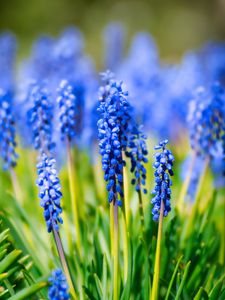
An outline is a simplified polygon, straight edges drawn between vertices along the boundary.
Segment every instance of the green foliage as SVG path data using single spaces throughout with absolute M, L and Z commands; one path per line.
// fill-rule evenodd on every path
M 200 194 L 199 205 L 195 211 L 195 218 L 187 235 L 187 225 L 193 211 L 193 203 L 184 203 L 181 211 L 176 206 L 176 201 L 181 185 L 178 179 L 179 156 L 176 166 L 172 202 L 173 212 L 163 222 L 163 230 L 161 250 L 161 257 L 159 299 L 168 300 L 201 300 L 205 299 L 216 300 L 225 300 L 224 253 L 224 215 L 224 191 L 214 191 L 210 185 L 205 185 Z M 46 288 L 46 279 L 52 269 L 60 266 L 59 260 L 53 238 L 46 232 L 45 223 L 42 216 L 42 210 L 39 206 L 35 184 L 35 158 L 33 153 L 28 161 L 26 154 L 21 152 L 20 164 L 16 170 L 23 195 L 23 203 L 21 207 L 12 195 L 12 189 L 8 173 L 0 173 L 0 179 L 8 189 L 1 189 L 0 198 L 2 220 L 0 238 L 0 299 L 47 299 Z M 105 192 L 103 178 L 98 165 L 93 165 L 88 161 L 86 153 L 81 152 L 76 162 L 77 180 L 79 187 L 79 204 L 81 235 L 81 249 L 77 250 L 76 235 L 69 203 L 69 186 L 66 168 L 61 170 L 60 176 L 64 196 L 63 203 L 64 211 L 63 215 L 64 223 L 60 228 L 60 232 L 75 289 L 79 299 L 112 300 L 113 278 L 113 263 L 111 255 L 110 228 L 110 215 Z M 119 300 L 149 300 L 153 275 L 157 234 L 157 223 L 152 222 L 150 208 L 150 194 L 143 196 L 145 219 L 145 231 L 142 233 L 138 205 L 138 196 L 129 185 L 129 201 L 131 209 L 130 223 L 127 229 L 127 244 L 125 238 L 122 220 L 123 212 L 119 212 L 120 227 L 119 232 L 120 237 L 119 262 Z M 129 260 L 127 274 L 124 269 L 125 259 Z M 153 182 L 148 177 L 149 191 Z M 211 175 L 207 172 L 206 177 L 207 183 Z M 151 162 L 147 167 L 151 171 Z M 123 251 L 127 245 L 127 254 Z
M 15 247 L 10 230 L 4 226 L 4 223 L 0 217 L 0 298 L 1 299 L 8 299 L 12 300 L 27 299 L 37 299 L 37 295 L 43 297 L 43 293 L 38 293 L 39 290 L 43 289 L 48 283 L 46 280 L 42 279 L 42 281 L 36 283 L 33 274 L 32 266 L 33 264 L 31 260 L 30 255 L 24 255 L 22 251 L 16 248 Z M 4 218 L 2 215 L 1 217 Z

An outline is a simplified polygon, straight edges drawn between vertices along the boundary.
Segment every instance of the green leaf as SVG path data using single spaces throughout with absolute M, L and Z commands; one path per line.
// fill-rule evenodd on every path
M 8 300 L 19 300 L 30 299 L 29 297 L 36 294 L 38 291 L 42 289 L 48 285 L 48 282 L 44 281 L 45 282 L 40 282 L 33 284 L 33 285 L 26 288 L 25 288 L 19 292 L 15 295 L 9 298 Z
M 186 280 L 188 273 L 190 267 L 191 261 L 189 261 L 186 266 L 184 270 L 184 273 L 179 287 L 176 295 L 175 300 L 179 300 Z
M 223 286 L 223 278 L 221 278 L 217 283 L 212 290 L 209 295 L 209 300 L 218 300 L 219 296 Z
M 200 288 L 198 292 L 194 298 L 194 300 L 208 300 L 208 295 L 206 291 L 205 291 L 203 287 L 200 287 Z
M 178 268 L 180 263 L 183 256 L 180 256 L 180 258 L 178 260 L 173 273 L 170 281 L 169 284 L 167 291 L 167 293 L 165 299 L 166 300 L 168 300 L 172 286 L 174 282 L 176 274 L 177 274 Z
M 97 291 L 99 298 L 99 299 L 103 299 L 103 291 L 101 282 L 96 273 L 94 273 L 94 277 Z
M 4 272 L 19 256 L 22 252 L 21 250 L 16 250 L 16 249 L 14 250 L 5 257 L 0 263 L 0 273 Z

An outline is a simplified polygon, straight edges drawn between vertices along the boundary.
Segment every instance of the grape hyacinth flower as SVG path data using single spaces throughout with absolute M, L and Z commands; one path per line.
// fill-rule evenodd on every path
M 131 164 L 131 168 L 130 172 L 134 174 L 134 178 L 130 181 L 134 185 L 137 192 L 141 191 L 141 186 L 144 186 L 146 183 L 146 169 L 144 165 L 144 164 L 148 162 L 147 155 L 148 154 L 146 142 L 146 136 L 143 134 L 142 129 L 137 127 L 135 123 L 134 123 L 128 145 L 128 149 L 125 153 L 128 158 L 130 158 Z M 144 188 L 143 191 L 146 195 L 147 189 Z
M 105 174 L 104 177 L 107 183 L 108 199 L 109 202 L 117 203 L 120 207 L 122 204 L 121 200 L 123 197 L 123 170 L 124 162 L 122 156 L 122 150 L 126 143 L 126 142 L 123 136 L 122 126 L 126 124 L 125 106 L 127 106 L 126 97 L 125 99 L 126 94 L 122 92 L 121 84 L 117 84 L 114 80 L 110 80 L 110 85 L 106 85 L 105 89 L 99 92 L 102 92 L 99 98 L 100 104 L 98 110 L 101 117 L 97 123 L 98 129 L 98 135 L 99 141 L 100 153 L 102 157 L 102 167 Z M 119 194 L 121 199 L 118 199 Z
M 125 32 L 124 28 L 121 23 L 115 22 L 113 22 L 108 25 L 107 26 L 104 31 L 104 53 L 104 61 L 105 67 L 110 69 L 114 71 L 117 69 L 121 62 L 123 58 L 124 52 L 125 36 Z
M 49 300 L 65 300 L 70 299 L 70 296 L 68 291 L 69 289 L 66 279 L 61 269 L 57 269 L 53 271 L 51 276 L 48 280 L 50 284 L 50 286 L 48 290 L 48 296 Z
M 190 107 L 190 111 L 188 121 L 189 121 L 191 146 L 198 156 L 199 155 L 204 157 L 207 156 L 211 158 L 215 156 L 218 148 L 218 143 L 225 144 L 225 101 L 224 92 L 222 88 L 219 83 L 215 83 L 212 87 L 210 91 L 208 91 L 202 87 L 197 90 L 194 100 L 192 100 Z
M 103 169 L 105 173 L 105 179 L 107 182 L 107 189 L 109 192 L 109 202 L 111 202 L 116 192 L 118 192 L 123 199 L 122 185 L 123 181 L 123 167 L 125 163 L 123 159 L 122 151 L 131 161 L 131 171 L 135 177 L 131 182 L 136 185 L 136 190 L 139 191 L 141 184 L 145 186 L 146 172 L 144 165 L 147 161 L 146 155 L 148 153 L 145 141 L 146 137 L 142 132 L 141 128 L 138 128 L 133 116 L 133 111 L 127 99 L 128 93 L 123 91 L 122 86 L 122 82 L 117 82 L 113 79 L 114 75 L 109 71 L 106 72 L 102 74 L 102 78 L 105 83 L 104 87 L 100 87 L 99 94 L 100 105 L 98 109 L 102 118 L 98 122 L 100 154 L 102 155 L 102 159 Z M 120 200 L 118 204 L 122 204 Z M 146 194 L 146 189 L 143 190 Z
M 53 158 L 49 158 L 45 153 L 43 153 L 40 161 L 37 165 L 38 175 L 37 185 L 39 188 L 40 205 L 44 208 L 44 216 L 46 223 L 48 232 L 51 232 L 53 229 L 57 231 L 59 230 L 59 223 L 64 223 L 60 215 L 62 212 L 60 201 L 62 197 L 60 181 L 57 176 L 57 172 L 55 168 L 55 161 Z
M 53 106 L 51 102 L 49 97 L 49 93 L 45 85 L 38 85 L 38 84 L 33 87 L 31 94 L 31 98 L 30 100 L 32 103 L 32 107 L 28 110 L 27 115 L 27 122 L 30 127 L 32 131 L 32 138 L 33 144 L 35 149 L 45 153 L 49 153 L 53 149 L 55 145 L 52 141 L 53 127 L 52 123 L 53 117 Z
M 159 220 L 160 211 L 163 200 L 164 205 L 163 216 L 167 216 L 171 209 L 170 198 L 171 200 L 171 191 L 170 186 L 171 188 L 172 182 L 169 176 L 173 176 L 173 172 L 172 168 L 174 160 L 174 156 L 170 150 L 166 149 L 166 144 L 168 143 L 168 139 L 163 141 L 158 144 L 160 145 L 155 146 L 154 150 L 160 150 L 162 151 L 155 154 L 155 162 L 153 166 L 156 169 L 154 174 L 155 176 L 155 181 L 156 185 L 152 192 L 155 195 L 151 202 L 153 205 L 152 213 L 154 222 Z
M 3 170 L 7 170 L 12 167 L 15 167 L 18 156 L 15 150 L 16 146 L 15 135 L 15 124 L 11 108 L 11 103 L 9 100 L 9 95 L 1 89 L 0 90 L 0 153 L 3 163 Z
M 57 91 L 58 91 L 58 96 L 57 100 L 59 107 L 59 111 L 60 126 L 61 136 L 62 140 L 68 139 L 70 142 L 73 141 L 77 134 L 79 134 L 80 130 L 79 121 L 80 123 L 80 114 L 78 108 L 76 96 L 74 95 L 72 86 L 69 84 L 67 80 L 62 80 Z

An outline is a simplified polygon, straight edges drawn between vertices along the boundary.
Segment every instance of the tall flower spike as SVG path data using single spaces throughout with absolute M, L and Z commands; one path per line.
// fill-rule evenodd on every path
M 144 165 L 144 164 L 148 162 L 147 155 L 148 154 L 146 142 L 146 137 L 143 133 L 141 128 L 138 128 L 135 122 L 133 120 L 133 126 L 129 139 L 128 148 L 125 153 L 128 158 L 130 158 L 131 164 L 131 168 L 130 172 L 134 174 L 134 178 L 130 181 L 134 185 L 137 192 L 141 190 L 141 186 L 144 186 L 146 183 L 146 169 Z M 146 195 L 147 191 L 144 187 L 143 191 Z
M 141 185 L 145 185 L 146 175 L 146 170 L 143 164 L 148 161 L 146 155 L 148 154 L 145 140 L 146 138 L 142 131 L 141 127 L 138 127 L 133 115 L 133 110 L 127 99 L 128 93 L 122 91 L 122 82 L 117 82 L 113 79 L 114 75 L 109 70 L 105 73 L 102 73 L 102 78 L 105 84 L 105 85 L 99 88 L 99 96 L 100 106 L 98 110 L 103 117 L 104 115 L 104 120 L 100 119 L 98 124 L 100 141 L 104 136 L 105 133 L 108 139 L 111 135 L 113 139 L 118 138 L 120 150 L 121 162 L 124 166 L 124 161 L 122 161 L 122 150 L 128 158 L 130 158 L 131 164 L 131 172 L 135 174 L 132 182 L 136 187 L 137 192 L 141 189 Z M 109 174 L 105 174 L 105 180 L 111 182 Z M 106 162 L 107 155 L 103 156 L 104 162 Z M 104 131 L 100 130 L 101 125 Z M 144 189 L 144 193 L 146 193 L 147 189 Z M 109 124 L 106 128 L 107 121 Z M 122 182 L 122 176 L 118 176 L 121 177 L 121 184 Z M 107 134 L 106 130 L 110 130 Z M 100 142 L 100 149 L 102 146 Z M 105 113 L 109 112 L 108 115 Z
M 212 87 L 210 91 L 208 91 L 203 88 L 199 88 L 196 93 L 194 100 L 191 101 L 188 122 L 189 120 L 190 136 L 191 146 L 198 155 L 214 157 L 217 152 L 218 148 L 218 143 L 225 144 L 225 99 L 224 92 L 221 86 L 216 82 Z
M 62 80 L 58 89 L 58 96 L 57 101 L 59 106 L 60 116 L 59 115 L 60 121 L 60 128 L 62 141 L 66 138 L 70 141 L 73 141 L 77 134 L 79 134 L 80 128 L 79 124 L 80 122 L 80 114 L 78 108 L 76 96 L 74 95 L 72 86 L 66 80 Z
M 11 104 L 9 100 L 9 96 L 7 93 L 0 89 L 0 154 L 2 158 L 3 164 L 3 169 L 6 170 L 12 167 L 15 167 L 18 156 L 15 151 L 16 144 L 15 137 L 15 128 L 14 119 L 12 115 Z
M 53 271 L 51 277 L 49 277 L 49 280 L 50 286 L 48 290 L 48 296 L 49 300 L 66 300 L 70 299 L 70 296 L 68 290 L 69 290 L 66 278 L 63 273 L 61 269 L 57 269 Z
M 151 193 L 155 195 L 151 202 L 153 206 L 152 212 L 154 221 L 158 221 L 160 213 L 161 203 L 163 200 L 164 206 L 164 217 L 168 215 L 168 214 L 171 209 L 170 201 L 171 197 L 171 191 L 170 186 L 171 188 L 172 182 L 169 176 L 173 176 L 173 172 L 172 168 L 174 160 L 174 156 L 172 154 L 170 150 L 166 149 L 166 145 L 168 142 L 168 140 L 163 140 L 165 141 L 160 142 L 158 146 L 155 146 L 155 150 L 160 150 L 162 151 L 155 154 L 155 162 L 153 166 L 156 169 L 154 174 L 155 178 L 155 187 Z
M 48 232 L 52 232 L 53 227 L 57 232 L 59 229 L 58 223 L 64 223 L 60 215 L 62 212 L 60 201 L 62 196 L 61 189 L 60 181 L 57 176 L 57 172 L 55 168 L 55 160 L 49 157 L 43 153 L 41 157 L 41 161 L 37 164 L 38 176 L 37 185 L 39 188 L 40 205 L 44 208 L 44 216 L 46 223 Z
M 47 153 L 51 151 L 54 147 L 54 143 L 52 141 L 53 125 L 52 127 L 53 113 L 53 106 L 50 100 L 48 91 L 44 85 L 35 85 L 32 90 L 31 97 L 32 107 L 28 110 L 27 115 L 27 120 L 28 124 L 31 128 L 32 132 L 32 141 L 35 149 L 41 152 Z
M 99 99 L 100 103 L 98 110 L 100 113 L 101 118 L 98 122 L 98 132 L 100 152 L 102 156 L 102 165 L 105 175 L 104 177 L 107 183 L 108 197 L 109 202 L 117 202 L 118 206 L 122 204 L 121 200 L 118 199 L 118 195 L 123 199 L 123 189 L 122 185 L 123 181 L 123 170 L 124 162 L 122 156 L 122 150 L 126 148 L 127 142 L 126 132 L 129 116 L 127 112 L 129 105 L 126 98 L 127 93 L 122 90 L 121 84 L 112 79 L 112 74 L 108 72 L 103 74 L 103 78 L 106 83 L 105 87 L 100 88 L 100 95 Z

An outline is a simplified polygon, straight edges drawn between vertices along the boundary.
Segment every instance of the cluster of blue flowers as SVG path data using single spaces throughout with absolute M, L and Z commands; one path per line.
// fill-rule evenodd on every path
M 160 150 L 162 151 L 155 154 L 155 162 L 153 166 L 156 169 L 154 174 L 155 178 L 155 182 L 156 184 L 152 192 L 155 195 L 151 202 L 153 205 L 152 213 L 154 222 L 159 220 L 161 206 L 164 205 L 163 212 L 163 217 L 167 216 L 171 209 L 171 205 L 170 201 L 171 197 L 171 191 L 170 186 L 171 188 L 172 182 L 169 176 L 173 176 L 173 172 L 172 167 L 173 167 L 174 157 L 170 150 L 166 149 L 166 145 L 168 142 L 168 140 L 163 140 L 165 141 L 160 142 L 158 146 L 155 146 L 155 150 Z
M 60 126 L 61 136 L 62 140 L 67 139 L 72 142 L 78 133 L 79 135 L 79 130 L 80 128 L 79 123 L 80 119 L 79 119 L 81 115 L 78 108 L 76 96 L 73 94 L 73 90 L 71 85 L 66 80 L 62 80 L 58 89 L 58 93 L 59 95 L 57 99 L 57 101 L 59 106 L 60 116 L 59 114 Z
M 3 170 L 7 170 L 12 167 L 16 167 L 16 161 L 18 157 L 15 150 L 16 145 L 15 134 L 15 125 L 13 115 L 12 116 L 11 104 L 9 100 L 10 96 L 2 90 L 0 88 L 0 153 L 3 163 Z
M 137 192 L 141 191 L 141 186 L 145 186 L 146 182 L 146 169 L 144 164 L 148 162 L 147 156 L 148 152 L 146 142 L 146 137 L 143 133 L 141 129 L 136 127 L 138 126 L 134 126 L 133 128 L 129 139 L 128 148 L 125 153 L 128 158 L 129 156 L 131 163 L 131 167 L 130 171 L 134 174 L 134 178 L 130 181 L 134 185 Z M 143 187 L 143 191 L 146 195 L 148 189 L 144 188 Z
M 48 232 L 51 232 L 53 229 L 57 231 L 59 230 L 59 223 L 64 223 L 60 215 L 62 212 L 62 210 L 60 202 L 62 195 L 61 191 L 61 187 L 59 179 L 57 176 L 57 172 L 55 168 L 55 161 L 53 158 L 49 158 L 45 153 L 43 153 L 40 161 L 37 165 L 38 175 L 37 185 L 39 188 L 39 196 L 41 200 L 40 203 L 41 207 L 43 207 L 44 211 L 44 216 L 46 223 Z
M 102 167 L 105 174 L 104 177 L 107 183 L 108 197 L 109 202 L 113 202 L 120 206 L 122 205 L 123 193 L 123 169 L 124 163 L 122 155 L 123 146 L 126 146 L 126 139 L 121 127 L 126 125 L 127 120 L 122 118 L 125 114 L 125 107 L 127 106 L 126 97 L 126 93 L 122 92 L 121 84 L 116 83 L 113 79 L 109 78 L 113 76 L 109 72 L 103 75 L 103 79 L 106 83 L 105 87 L 100 90 L 100 95 L 99 99 L 100 103 L 98 110 L 101 117 L 98 122 L 98 133 L 100 152 L 102 156 Z M 117 198 L 119 194 L 121 199 Z
M 135 177 L 131 182 L 136 185 L 136 190 L 140 192 L 141 184 L 145 186 L 146 172 L 144 165 L 147 161 L 146 155 L 148 153 L 145 141 L 145 137 L 141 130 L 137 125 L 132 115 L 132 108 L 127 100 L 128 93 L 123 91 L 122 86 L 122 82 L 118 82 L 113 79 L 113 74 L 108 71 L 102 75 L 105 85 L 100 88 L 100 94 L 99 98 L 100 104 L 98 109 L 101 117 L 98 123 L 100 153 L 102 156 L 102 161 L 103 169 L 105 173 L 104 177 L 107 183 L 107 189 L 109 193 L 108 202 L 115 201 L 121 206 L 121 200 L 118 201 L 117 194 L 119 194 L 122 200 L 123 196 L 123 168 L 125 164 L 123 154 L 130 158 L 131 162 L 131 172 L 134 172 Z M 143 192 L 147 192 L 145 188 Z
M 29 128 L 31 128 L 32 136 L 32 140 L 34 148 L 42 153 L 42 152 L 47 153 L 51 151 L 54 147 L 54 144 L 52 140 L 53 131 L 53 127 L 52 123 L 53 119 L 53 106 L 50 100 L 49 93 L 45 85 L 39 84 L 41 85 L 37 84 L 33 86 L 31 93 L 31 99 L 30 99 L 32 107 L 28 110 L 27 115 L 27 120 Z
M 220 143 L 225 145 L 224 141 L 225 135 L 225 97 L 224 92 L 221 86 L 217 82 L 212 86 L 211 90 L 207 90 L 203 88 L 199 88 L 196 92 L 196 94 L 190 105 L 190 109 L 188 121 L 189 121 L 191 146 L 198 155 L 212 157 L 216 156 L 218 149 Z
M 49 300 L 66 300 L 70 299 L 70 296 L 68 290 L 69 290 L 67 282 L 65 277 L 61 269 L 57 269 L 53 271 L 51 276 L 48 280 L 50 284 L 50 286 L 48 290 L 48 296 Z

